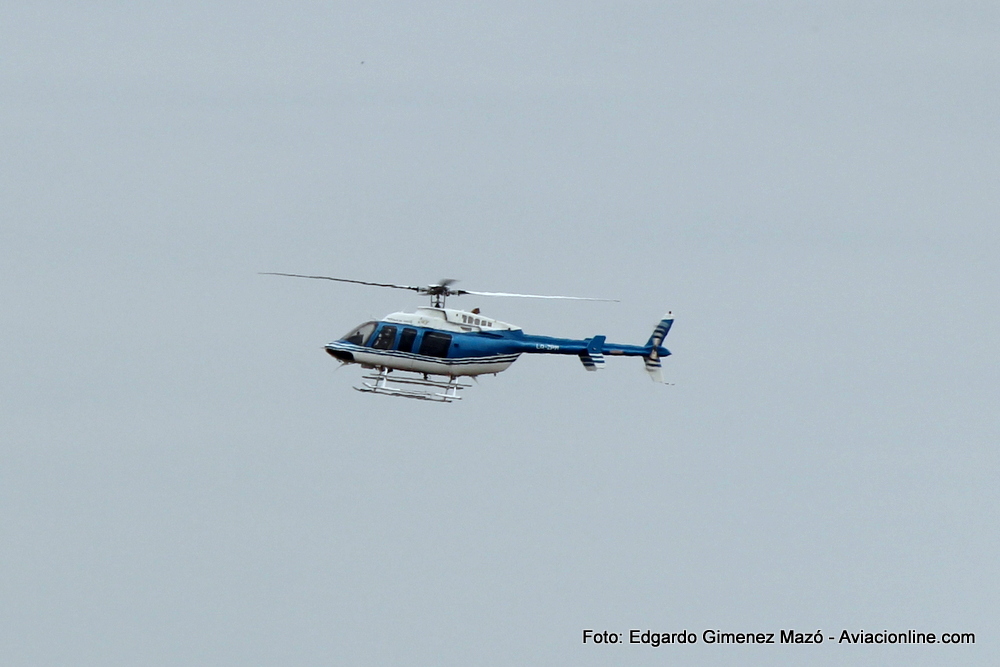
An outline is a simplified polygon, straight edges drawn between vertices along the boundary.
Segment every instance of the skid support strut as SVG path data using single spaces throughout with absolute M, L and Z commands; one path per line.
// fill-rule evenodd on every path
M 456 376 L 448 376 L 448 380 L 434 380 L 425 375 L 421 377 L 413 377 L 399 376 L 389 377 L 390 370 L 383 367 L 376 372 L 362 377 L 363 381 L 362 386 L 356 386 L 355 389 L 362 392 L 448 403 L 462 399 L 457 393 L 462 389 L 467 388 L 472 385 L 460 383 Z M 397 385 L 411 385 L 408 387 L 402 387 Z

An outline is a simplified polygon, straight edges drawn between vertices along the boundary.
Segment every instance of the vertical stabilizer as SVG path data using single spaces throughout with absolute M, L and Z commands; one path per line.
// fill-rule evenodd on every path
M 663 341 L 669 332 L 674 320 L 672 312 L 668 312 L 661 320 L 655 328 L 651 336 L 646 345 L 648 352 L 643 357 L 646 371 L 654 382 L 663 383 L 663 379 L 660 360 L 660 348 Z

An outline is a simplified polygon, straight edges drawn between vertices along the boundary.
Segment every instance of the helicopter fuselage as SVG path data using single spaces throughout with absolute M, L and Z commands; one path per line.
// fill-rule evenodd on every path
M 371 321 L 357 327 L 342 338 L 326 345 L 325 349 L 332 356 L 345 363 L 357 363 L 365 367 L 390 369 L 450 377 L 469 376 L 498 373 L 506 370 L 523 353 L 577 355 L 589 371 L 603 363 L 603 355 L 638 356 L 648 357 L 652 353 L 660 358 L 671 354 L 666 348 L 649 344 L 645 346 L 609 344 L 602 335 L 580 340 L 526 334 L 519 327 L 482 316 L 478 313 L 444 308 L 424 307 L 413 313 L 394 313 L 378 321 Z

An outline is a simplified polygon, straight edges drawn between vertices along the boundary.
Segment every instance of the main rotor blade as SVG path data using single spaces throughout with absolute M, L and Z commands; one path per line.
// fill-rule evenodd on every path
M 515 297 L 549 299 L 578 300 L 598 301 L 607 302 L 617 302 L 620 300 L 612 299 L 567 296 L 559 296 L 537 295 L 508 293 L 486 292 L 459 290 L 453 292 L 454 295 L 468 294 L 483 296 Z
M 330 277 L 326 276 L 319 276 L 295 274 L 268 272 L 259 272 L 260 275 L 269 275 L 315 279 L 320 279 L 341 282 L 383 287 L 410 290 L 420 292 L 423 288 L 411 286 L 405 286 L 393 284 L 371 282 Z

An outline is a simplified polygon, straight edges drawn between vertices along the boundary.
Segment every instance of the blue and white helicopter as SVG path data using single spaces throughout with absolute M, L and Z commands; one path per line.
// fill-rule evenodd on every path
M 470 291 L 451 288 L 454 279 L 423 287 L 361 281 L 323 276 L 265 272 L 261 274 L 333 281 L 414 291 L 430 297 L 430 306 L 417 308 L 415 313 L 395 312 L 377 321 L 365 322 L 324 347 L 326 352 L 344 364 L 356 363 L 374 372 L 363 377 L 362 386 L 353 388 L 363 392 L 448 403 L 461 398 L 457 392 L 472 385 L 460 383 L 460 378 L 499 373 L 507 369 L 522 354 L 556 354 L 577 356 L 587 371 L 596 371 L 605 364 L 604 355 L 641 357 L 652 380 L 663 383 L 660 359 L 672 353 L 661 345 L 673 323 L 672 313 L 666 313 L 644 346 L 607 343 L 605 335 L 579 340 L 526 334 L 520 327 L 480 315 L 478 307 L 470 312 L 445 308 L 446 297 L 468 295 L 598 301 L 615 301 L 608 299 Z M 396 370 L 410 375 L 394 374 Z

